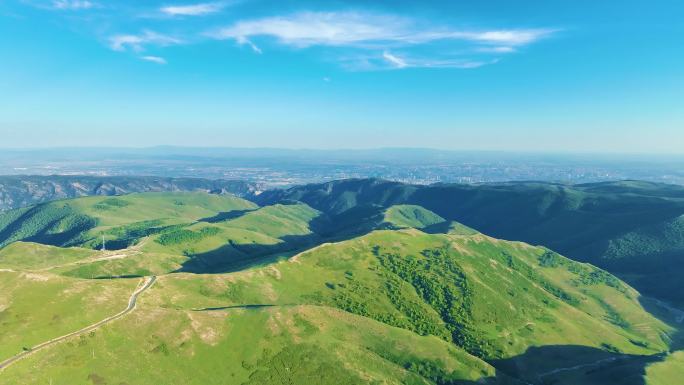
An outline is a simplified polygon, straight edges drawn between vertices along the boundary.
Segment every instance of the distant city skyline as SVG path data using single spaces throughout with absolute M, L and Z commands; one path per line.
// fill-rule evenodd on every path
M 72 147 L 146 147 L 158 145 L 342 149 L 395 147 L 534 152 L 683 154 L 684 138 L 684 53 L 681 49 L 683 3 L 674 0 L 638 1 L 434 1 L 346 1 L 318 2 L 302 0 L 271 2 L 258 0 L 180 1 L 11 0 L 0 3 L 0 148 Z
M 428 184 L 441 182 L 474 183 L 531 180 L 576 183 L 632 179 L 684 185 L 684 155 L 561 154 L 461 151 L 445 151 L 422 149 L 333 150 L 311 150 L 223 148 L 155 147 L 151 148 L 56 148 L 13 150 L 0 150 L 0 175 L 57 175 L 130 176 L 134 175 L 242 180 L 264 187 L 284 187 L 298 184 L 352 178 L 379 178 L 417 184 Z

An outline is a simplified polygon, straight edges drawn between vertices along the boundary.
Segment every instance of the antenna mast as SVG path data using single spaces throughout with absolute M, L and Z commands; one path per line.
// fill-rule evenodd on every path
M 104 234 L 102 236 L 102 246 L 101 251 L 104 252 L 106 251 L 106 246 Z

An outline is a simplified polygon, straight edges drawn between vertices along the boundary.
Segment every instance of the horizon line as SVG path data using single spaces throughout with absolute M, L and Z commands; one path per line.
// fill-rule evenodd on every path
M 245 146 L 195 146 L 169 145 L 159 144 L 161 145 L 139 146 L 59 146 L 6 147 L 0 147 L 0 151 L 20 151 L 25 152 L 51 150 L 134 150 L 139 151 L 159 149 L 198 150 L 234 150 L 243 151 L 247 150 L 258 151 L 279 151 L 302 152 L 308 151 L 323 152 L 353 152 L 408 151 L 423 151 L 449 153 L 475 153 L 535 155 L 574 155 L 597 156 L 639 156 L 662 157 L 684 157 L 684 153 L 668 152 L 606 151 L 600 151 L 592 150 L 588 151 L 580 150 L 530 150 L 508 149 L 476 149 L 421 147 L 391 146 L 353 148 L 343 147 L 336 148 L 296 147 Z

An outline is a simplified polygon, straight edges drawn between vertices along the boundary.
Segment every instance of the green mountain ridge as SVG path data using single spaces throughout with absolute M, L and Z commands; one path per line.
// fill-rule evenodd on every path
M 346 194 L 327 212 L 302 198 L 258 205 L 237 197 L 196 193 L 152 193 L 58 201 L 9 212 L 0 218 L 0 231 L 10 236 L 0 249 L 0 361 L 48 339 L 88 325 L 120 310 L 141 276 L 158 275 L 156 283 L 142 294 L 134 311 L 119 320 L 30 355 L 0 372 L 0 379 L 7 384 L 45 383 L 184 384 L 307 384 L 314 380 L 321 384 L 614 384 L 659 385 L 680 368 L 679 356 L 666 354 L 680 344 L 675 322 L 663 322 L 645 310 L 639 292 L 606 271 L 564 257 L 548 248 L 493 238 L 417 204 L 389 204 L 411 196 L 398 192 L 381 193 L 380 203 L 363 201 L 374 195 L 366 191 L 359 195 Z M 69 226 L 72 217 L 87 218 L 88 227 Z M 101 237 L 118 248 L 100 252 Z
M 271 204 L 282 200 L 301 201 L 322 212 L 339 214 L 358 205 L 375 205 L 386 207 L 401 204 L 418 205 L 448 220 L 456 221 L 498 238 L 521 241 L 545 246 L 578 260 L 592 263 L 627 278 L 642 292 L 665 299 L 679 305 L 684 305 L 684 293 L 679 282 L 684 270 L 684 235 L 681 219 L 684 214 L 684 187 L 672 185 L 633 181 L 609 182 L 576 185 L 536 182 L 514 182 L 471 185 L 455 184 L 439 184 L 428 186 L 409 185 L 374 179 L 359 179 L 300 186 L 285 190 L 266 191 L 252 199 L 258 204 Z

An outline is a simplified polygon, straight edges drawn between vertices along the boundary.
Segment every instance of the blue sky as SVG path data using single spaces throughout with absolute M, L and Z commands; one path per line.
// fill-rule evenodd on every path
M 443 149 L 683 153 L 684 133 L 684 5 L 674 0 L 578 0 L 326 1 L 271 1 L 247 0 L 205 1 L 0 0 L 0 147 L 65 146 L 135 146 L 170 145 L 317 148 L 428 147 Z

